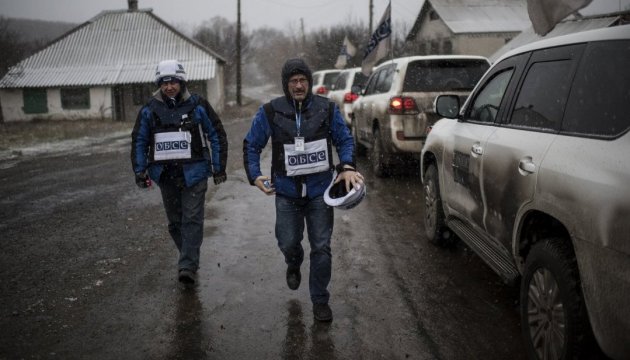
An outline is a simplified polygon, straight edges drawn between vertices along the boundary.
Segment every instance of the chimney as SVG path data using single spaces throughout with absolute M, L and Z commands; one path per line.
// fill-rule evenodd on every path
M 138 0 L 128 0 L 128 11 L 132 12 L 133 11 L 137 11 L 138 9 Z

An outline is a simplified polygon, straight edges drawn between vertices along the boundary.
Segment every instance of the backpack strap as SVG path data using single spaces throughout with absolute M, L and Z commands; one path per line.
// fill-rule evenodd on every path
M 331 101 L 330 100 L 328 104 L 329 110 L 328 108 L 329 115 L 327 119 L 327 126 L 329 130 L 329 133 L 332 133 L 332 129 L 331 125 L 333 121 L 335 103 Z
M 272 102 L 268 102 L 263 105 L 263 108 L 268 122 L 271 128 L 271 124 L 273 119 L 275 115 L 275 111 L 271 103 Z

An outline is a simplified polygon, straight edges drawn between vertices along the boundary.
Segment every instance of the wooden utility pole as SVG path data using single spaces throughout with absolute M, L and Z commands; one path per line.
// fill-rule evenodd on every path
M 236 51 L 236 101 L 238 106 L 242 106 L 241 93 L 241 0 L 237 0 L 237 18 Z
M 305 46 L 306 41 L 305 36 L 304 23 L 303 18 L 300 18 L 301 40 L 299 57 L 305 57 L 305 52 L 306 44 Z
M 369 33 L 371 37 L 371 35 L 373 31 L 373 0 L 369 0 Z

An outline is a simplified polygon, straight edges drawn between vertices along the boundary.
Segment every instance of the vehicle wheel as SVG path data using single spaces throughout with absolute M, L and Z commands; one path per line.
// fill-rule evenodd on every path
M 455 240 L 454 235 L 445 224 L 445 218 L 441 198 L 439 184 L 439 180 L 436 166 L 432 164 L 428 168 L 424 176 L 424 188 L 425 210 L 424 225 L 426 238 L 432 243 L 439 246 L 444 246 L 449 245 Z
M 587 349 L 587 343 L 590 338 L 590 328 L 580 286 L 580 280 L 575 256 L 571 248 L 562 238 L 552 238 L 536 243 L 527 258 L 521 283 L 520 296 L 521 326 L 529 358 L 534 359 L 574 359 Z
M 357 127 L 353 125 L 352 127 L 351 125 L 351 130 L 355 146 L 355 150 L 356 154 L 357 157 L 366 155 L 366 148 L 359 141 L 358 136 L 358 132 Z
M 386 177 L 386 165 L 384 161 L 384 154 L 382 142 L 380 133 L 380 129 L 376 128 L 373 133 L 374 140 L 370 155 L 370 159 L 372 167 L 374 174 L 378 177 Z

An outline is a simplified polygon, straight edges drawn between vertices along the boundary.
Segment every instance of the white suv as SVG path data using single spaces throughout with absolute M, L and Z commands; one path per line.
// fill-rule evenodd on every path
M 313 72 L 312 75 L 313 82 L 312 87 L 312 93 L 317 95 L 326 96 L 331 89 L 341 71 L 336 69 L 329 69 L 325 70 L 321 70 Z
M 630 352 L 630 24 L 548 39 L 516 49 L 505 55 L 485 74 L 461 109 L 459 96 L 442 95 L 436 101 L 437 112 L 448 119 L 439 120 L 430 131 L 421 155 L 426 211 L 425 221 L 426 235 L 432 242 L 442 244 L 460 238 L 510 284 L 520 280 L 521 327 L 529 357 L 533 359 L 573 359 L 583 356 L 595 339 L 605 354 L 615 359 L 629 359 Z
M 490 65 L 485 57 L 476 56 L 443 55 L 445 56 L 417 56 L 397 58 L 383 63 L 376 68 L 369 78 L 362 94 L 352 106 L 352 128 L 358 155 L 370 149 L 370 160 L 376 176 L 386 176 L 389 167 L 410 156 L 418 158 L 428 130 L 439 118 L 434 111 L 433 102 L 436 96 L 445 92 L 455 92 L 465 98 Z
M 328 94 L 328 98 L 332 101 L 336 103 L 340 110 L 348 127 L 351 127 L 351 121 L 352 105 L 354 101 L 358 99 L 360 90 L 362 89 L 365 84 L 367 77 L 361 71 L 360 67 L 353 68 L 344 70 L 340 73 Z

